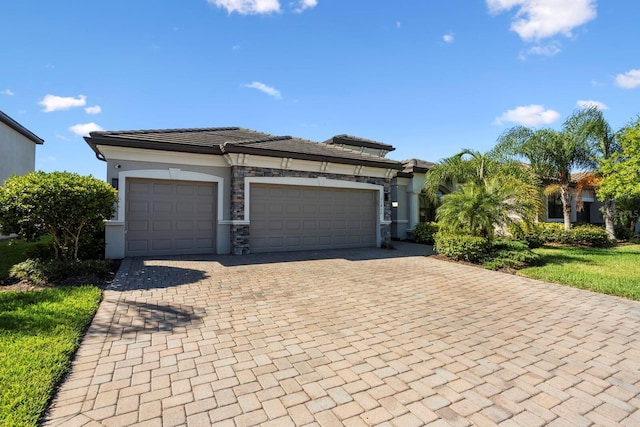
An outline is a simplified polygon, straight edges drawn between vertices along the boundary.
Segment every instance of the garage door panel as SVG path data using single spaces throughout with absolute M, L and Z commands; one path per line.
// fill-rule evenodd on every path
M 252 252 L 257 253 L 262 252 L 285 251 L 351 247 L 375 246 L 377 233 L 377 215 L 376 192 L 371 190 L 343 189 L 324 187 L 300 187 L 262 184 L 252 184 L 250 194 L 250 239 Z
M 169 220 L 156 220 L 152 221 L 152 229 L 151 231 L 160 233 L 161 232 L 171 232 L 172 230 L 172 222 Z
M 145 232 L 149 230 L 149 222 L 145 220 L 141 220 L 137 221 L 129 221 L 128 230 L 130 232 L 134 232 L 138 231 Z
M 216 204 L 217 187 L 214 183 L 127 178 L 125 208 L 126 248 L 124 253 L 128 256 L 138 256 L 207 253 L 215 252 Z
M 128 209 L 133 212 L 148 213 L 149 211 L 149 203 L 146 201 L 133 201 L 128 205 Z
M 193 214 L 197 212 L 196 210 L 196 206 L 193 202 L 185 201 L 181 201 L 181 202 L 176 204 L 176 212 L 179 214 Z
M 180 220 L 175 222 L 175 230 L 176 232 L 187 231 L 192 231 L 194 228 L 194 222 L 192 221 L 188 221 Z
M 153 193 L 156 194 L 163 194 L 167 195 L 172 193 L 172 185 L 168 183 L 154 183 L 153 186 Z
M 169 239 L 154 239 L 152 240 L 151 241 L 151 250 L 159 250 L 163 251 L 170 250 L 172 247 L 172 241 Z
M 141 240 L 129 239 L 127 243 L 128 244 L 128 248 L 129 250 L 138 251 L 147 251 L 148 249 L 148 245 L 149 241 L 147 240 Z
M 159 214 L 166 214 L 170 215 L 173 213 L 173 209 L 174 203 L 170 201 L 154 201 L 152 207 L 152 214 L 156 215 Z

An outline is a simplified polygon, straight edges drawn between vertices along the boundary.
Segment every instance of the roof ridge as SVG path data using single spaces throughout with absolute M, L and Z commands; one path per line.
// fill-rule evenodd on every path
M 222 145 L 232 144 L 236 145 L 254 143 L 258 143 L 274 141 L 288 140 L 295 139 L 291 136 L 272 136 L 272 137 L 253 140 L 233 141 L 228 141 L 223 143 Z
M 149 129 L 129 130 L 107 131 L 97 131 L 91 132 L 91 135 L 109 135 L 132 134 L 139 134 L 162 133 L 176 133 L 199 132 L 217 131 L 240 130 L 240 127 L 212 127 L 208 128 L 179 128 L 157 129 Z

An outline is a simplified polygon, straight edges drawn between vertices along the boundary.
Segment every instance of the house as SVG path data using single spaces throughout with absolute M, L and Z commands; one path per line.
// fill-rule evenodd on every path
M 403 240 L 411 238 L 411 231 L 416 224 L 435 220 L 436 207 L 428 200 L 423 191 L 425 183 L 425 175 L 434 163 L 418 159 L 410 159 L 402 162 L 403 168 L 392 181 L 391 186 L 392 214 L 391 238 Z M 592 187 L 582 189 L 581 199 L 583 208 L 579 210 L 576 196 L 572 193 L 571 202 L 571 222 L 577 222 L 604 225 L 604 221 L 600 208 L 604 205 L 597 198 Z M 546 222 L 563 222 L 562 204 L 559 195 L 546 196 L 546 211 L 540 220 Z M 454 190 L 454 184 L 443 183 L 438 192 L 438 198 Z M 572 189 L 575 193 L 576 184 L 584 177 L 585 172 L 571 174 Z
M 8 178 L 13 175 L 23 175 L 34 170 L 35 166 L 35 155 L 36 145 L 41 145 L 45 141 L 0 110 L 0 186 Z
M 391 181 L 403 167 L 402 163 L 384 157 L 395 148 L 386 144 L 347 135 L 338 135 L 322 143 L 288 136 L 277 136 L 238 127 L 92 132 L 85 139 L 98 158 L 107 163 L 107 180 L 120 191 L 116 217 L 106 223 L 106 258 L 140 256 L 208 253 L 241 255 L 250 253 L 383 246 L 391 237 Z

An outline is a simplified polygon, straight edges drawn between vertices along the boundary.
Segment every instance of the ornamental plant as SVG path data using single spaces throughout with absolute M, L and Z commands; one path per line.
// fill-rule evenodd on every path
M 15 233 L 24 240 L 33 241 L 47 234 L 52 236 L 55 258 L 61 260 L 78 260 L 78 251 L 81 240 L 93 235 L 104 227 L 103 221 L 113 216 L 117 200 L 117 191 L 105 182 L 90 176 L 83 176 L 68 172 L 58 172 L 46 173 L 38 170 L 22 176 L 13 176 L 6 180 L 0 188 L 0 233 Z

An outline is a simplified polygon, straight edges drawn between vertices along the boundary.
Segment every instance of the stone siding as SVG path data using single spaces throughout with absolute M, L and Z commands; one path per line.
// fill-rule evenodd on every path
M 390 179 L 352 175 L 277 169 L 255 167 L 231 166 L 231 198 L 230 211 L 231 219 L 237 221 L 244 220 L 245 206 L 245 188 L 244 177 L 280 177 L 313 178 L 323 177 L 327 179 L 373 184 L 382 186 L 384 190 L 384 197 L 383 204 L 385 221 L 391 221 L 390 184 Z M 250 254 L 250 225 L 232 225 L 231 230 L 231 252 L 235 255 Z M 390 242 L 390 225 L 381 224 L 380 229 L 381 242 L 384 247 Z

